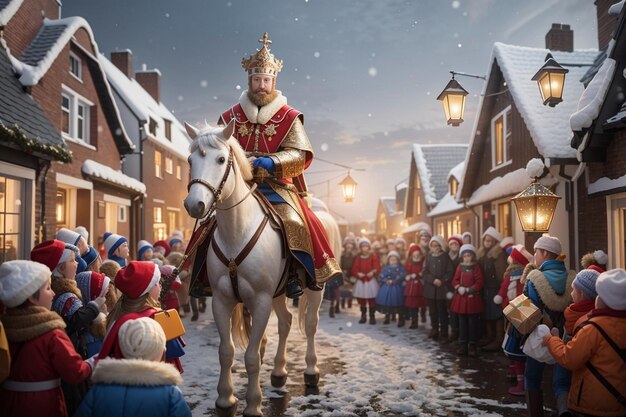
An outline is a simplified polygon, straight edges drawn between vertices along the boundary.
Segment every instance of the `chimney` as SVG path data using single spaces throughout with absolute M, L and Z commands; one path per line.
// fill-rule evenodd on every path
M 136 73 L 135 76 L 136 81 L 152 96 L 157 103 L 161 102 L 160 101 L 160 80 L 161 74 L 158 69 L 146 70 L 145 65 L 141 71 Z
M 595 0 L 596 7 L 598 35 L 598 46 L 600 50 L 607 48 L 609 43 L 612 38 L 617 26 L 618 16 L 617 14 L 610 14 L 609 11 L 611 7 L 617 0 Z
M 121 72 L 125 74 L 127 78 L 131 79 L 133 77 L 132 60 L 132 51 L 128 49 L 123 51 L 113 52 L 110 53 L 111 61 Z
M 573 52 L 573 32 L 570 28 L 570 25 L 561 24 L 553 23 L 551 28 L 548 32 L 545 37 L 546 44 L 546 48 L 555 51 Z

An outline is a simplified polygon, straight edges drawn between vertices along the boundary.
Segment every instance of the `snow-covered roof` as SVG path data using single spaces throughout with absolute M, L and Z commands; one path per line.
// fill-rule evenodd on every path
M 426 223 L 422 222 L 418 222 L 408 226 L 399 233 L 404 234 L 409 233 L 416 232 L 420 230 L 426 230 L 430 233 L 431 230 L 429 225 Z
M 588 188 L 588 194 L 590 195 L 614 190 L 619 189 L 626 188 L 626 175 L 613 179 L 607 177 L 603 177 L 590 184 Z
M 396 214 L 397 214 L 395 197 L 380 197 L 380 202 L 382 203 L 385 210 L 388 216 L 392 216 Z
M 423 190 L 426 204 L 433 207 L 446 193 L 448 189 L 448 175 L 451 169 L 464 160 L 467 152 L 468 144 L 425 145 L 420 144 L 413 144 L 413 156 L 417 169 L 422 190 Z
M 408 183 L 405 181 L 402 182 L 396 185 L 395 190 L 396 188 L 396 192 L 397 191 L 408 188 Z
M 43 25 L 36 37 L 23 53 L 19 60 L 11 56 L 14 67 L 20 75 L 20 82 L 25 86 L 35 86 L 46 73 L 59 54 L 74 35 L 77 30 L 82 28 L 88 32 L 94 51 L 98 50 L 94 38 L 92 30 L 86 20 L 81 17 L 68 17 L 68 18 L 52 20 L 44 17 Z
M 146 195 L 146 186 L 141 182 L 125 174 L 119 170 L 115 170 L 110 167 L 89 159 L 88 159 L 83 162 L 82 168 L 82 172 L 87 176 L 98 178 L 121 186 L 128 189 L 133 190 L 139 193 Z
M 151 135 L 158 143 L 166 147 L 172 152 L 184 159 L 188 158 L 189 153 L 188 149 L 191 142 L 185 131 L 184 127 L 176 118 L 165 106 L 162 102 L 158 102 L 134 79 L 130 79 L 102 54 L 98 54 L 98 58 L 112 87 L 122 99 L 125 105 L 134 113 L 141 123 L 149 123 L 150 119 L 154 120 L 158 125 L 156 131 L 156 135 Z M 165 135 L 165 120 L 171 121 L 171 140 L 167 139 Z
M 0 0 L 0 26 L 6 26 L 9 21 L 17 11 L 23 2 L 23 0 Z
M 520 169 L 510 172 L 503 176 L 494 178 L 488 183 L 476 189 L 467 202 L 467 205 L 472 206 L 494 200 L 503 197 L 519 193 L 527 187 L 531 183 L 531 179 L 528 175 L 525 168 Z M 557 184 L 558 180 L 550 174 L 539 181 L 540 183 L 547 187 Z
M 577 111 L 570 116 L 570 126 L 572 131 L 580 131 L 591 126 L 594 120 L 598 117 L 600 110 L 605 98 L 616 68 L 616 61 L 611 58 L 606 58 L 598 71 L 587 87 L 583 92 L 578 103 Z
M 579 50 L 573 52 L 551 51 L 547 49 L 526 47 L 504 44 L 497 41 L 494 45 L 490 68 L 495 60 L 499 66 L 515 103 L 521 115 L 540 154 L 545 158 L 575 158 L 575 150 L 571 148 L 570 141 L 572 136 L 569 121 L 570 115 L 575 112 L 584 87 L 579 81 L 587 71 L 588 66 L 566 66 L 569 72 L 566 76 L 563 93 L 563 101 L 554 107 L 543 106 L 537 82 L 530 80 L 544 63 L 547 54 L 551 53 L 555 60 L 562 64 L 575 64 L 592 65 L 598 53 L 597 49 Z M 490 85 L 488 80 L 484 86 Z
M 464 208 L 464 206 L 456 201 L 454 197 L 448 192 L 438 203 L 432 210 L 428 212 L 427 216 L 430 217 L 436 216 L 453 212 Z
M 623 7 L 626 0 L 622 0 L 610 6 L 609 11 L 608 9 L 608 14 L 613 16 L 614 15 L 619 15 L 621 12 Z
M 454 177 L 459 183 L 462 179 L 463 174 L 465 165 L 465 161 L 462 161 L 451 169 L 448 175 L 448 179 L 449 181 L 450 177 Z

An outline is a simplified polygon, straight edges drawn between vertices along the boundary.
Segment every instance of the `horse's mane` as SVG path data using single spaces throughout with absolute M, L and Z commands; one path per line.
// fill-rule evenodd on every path
M 232 137 L 226 140 L 222 137 L 223 128 L 219 127 L 214 127 L 208 124 L 206 126 L 199 130 L 197 136 L 192 142 L 189 149 L 190 153 L 192 153 L 199 149 L 209 147 L 219 149 L 223 146 L 232 149 L 234 157 L 234 161 L 239 169 L 244 180 L 248 181 L 252 180 L 252 167 L 238 141 Z

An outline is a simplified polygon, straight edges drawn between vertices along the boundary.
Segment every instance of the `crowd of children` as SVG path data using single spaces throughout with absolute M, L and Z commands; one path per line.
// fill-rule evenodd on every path
M 560 239 L 546 234 L 537 240 L 532 253 L 509 237 L 503 237 L 494 227 L 488 227 L 481 236 L 478 249 L 472 243 L 472 235 L 468 232 L 445 239 L 426 230 L 419 231 L 419 241 L 406 247 L 404 239 L 377 239 L 372 243 L 368 238 L 349 235 L 344 239 L 341 267 L 344 273 L 343 281 L 333 285 L 336 290 L 327 295 L 332 299 L 331 318 L 352 302 L 352 297 L 356 298 L 361 310 L 360 324 L 368 323 L 376 324 L 376 312 L 383 315 L 385 325 L 397 320 L 397 327 L 403 327 L 410 319 L 409 329 L 417 329 L 420 313 L 424 324 L 426 306 L 430 316 L 429 338 L 444 343 L 456 343 L 456 353 L 461 356 L 476 356 L 481 352 L 497 352 L 502 350 L 509 361 L 507 378 L 511 384 L 510 395 L 526 397 L 528 416 L 533 417 L 544 416 L 541 384 L 546 364 L 524 354 L 523 349 L 527 337 L 519 333 L 503 316 L 503 311 L 513 299 L 523 294 L 541 311 L 541 322 L 552 328 L 552 335 L 545 336 L 545 341 L 556 362 L 552 367 L 552 386 L 558 416 L 626 416 L 626 270 L 617 269 L 605 272 L 608 256 L 601 250 L 583 256 L 580 273 L 566 269 Z
M 0 294 L 1 322 L 8 341 L 8 355 L 1 357 L 0 401 L 3 415 L 20 416 L 44 415 L 49 416 L 151 415 L 160 416 L 190 416 L 191 412 L 180 391 L 182 367 L 180 357 L 184 355 L 185 343 L 180 334 L 171 334 L 170 328 L 157 322 L 162 310 L 172 309 L 184 315 L 188 301 L 184 282 L 188 276 L 177 271 L 183 257 L 183 237 L 177 234 L 168 242 L 156 242 L 154 246 L 145 241 L 138 243 L 138 261 L 129 259 L 128 239 L 117 234 L 105 233 L 101 251 L 89 246 L 87 232 L 83 227 L 75 230 L 60 229 L 53 240 L 44 242 L 34 247 L 28 260 L 7 261 L 0 266 Z M 197 320 L 199 310 L 195 308 L 192 320 Z M 183 295 L 181 303 L 178 290 Z

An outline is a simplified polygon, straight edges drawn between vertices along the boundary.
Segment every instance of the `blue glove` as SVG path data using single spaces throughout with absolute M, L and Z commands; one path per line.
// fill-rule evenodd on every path
M 252 162 L 252 166 L 255 168 L 259 167 L 263 168 L 269 172 L 272 175 L 275 171 L 275 166 L 274 162 L 271 158 L 267 157 L 261 157 L 256 159 Z

